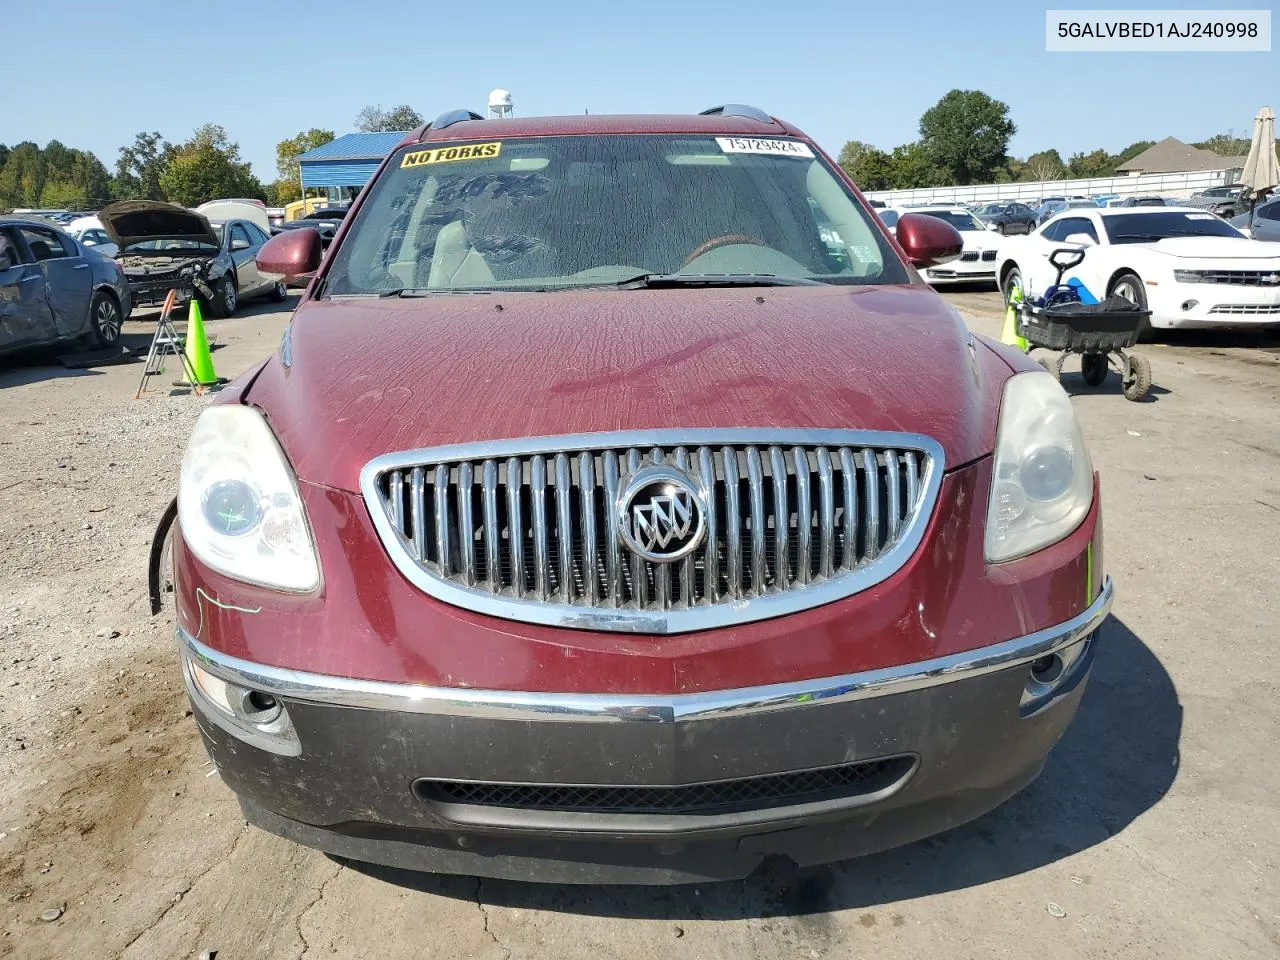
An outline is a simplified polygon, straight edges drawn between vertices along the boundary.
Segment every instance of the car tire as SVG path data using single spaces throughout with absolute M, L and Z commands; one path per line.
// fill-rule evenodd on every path
M 238 305 L 238 292 L 232 277 L 224 275 L 212 284 L 211 290 L 212 296 L 207 305 L 212 316 L 218 318 L 226 318 L 233 315 Z
M 999 286 L 1006 308 L 1010 303 L 1011 292 L 1014 286 L 1022 288 L 1022 280 L 1019 266 L 1015 264 L 1004 275 L 1000 280 Z
M 1144 311 L 1148 309 L 1145 291 L 1141 279 L 1135 274 L 1131 272 L 1124 272 L 1117 276 L 1113 281 L 1108 291 L 1108 296 L 1119 296 L 1134 304 L 1139 309 Z M 1138 340 L 1142 342 L 1149 342 L 1153 337 L 1152 328 L 1148 318 L 1144 318 L 1139 328 L 1138 335 Z
M 119 305 L 114 296 L 106 291 L 101 290 L 94 293 L 89 305 L 89 337 L 94 344 L 101 348 L 110 348 L 119 344 L 123 319 Z
M 280 303 L 287 299 L 288 295 L 288 290 L 286 282 L 282 280 L 276 282 L 268 295 L 268 299 L 272 302 Z

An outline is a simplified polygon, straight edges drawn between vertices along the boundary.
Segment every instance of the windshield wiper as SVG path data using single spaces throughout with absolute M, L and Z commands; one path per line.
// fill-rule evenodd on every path
M 646 273 L 617 282 L 613 285 L 620 289 L 631 288 L 658 289 L 690 286 L 699 287 L 726 287 L 745 286 L 749 287 L 823 285 L 823 281 L 806 278 L 754 273 L 732 274 L 670 274 Z
M 443 287 L 441 288 L 399 288 L 378 292 L 378 298 L 406 298 L 423 297 L 447 294 L 485 294 L 499 292 L 492 288 Z

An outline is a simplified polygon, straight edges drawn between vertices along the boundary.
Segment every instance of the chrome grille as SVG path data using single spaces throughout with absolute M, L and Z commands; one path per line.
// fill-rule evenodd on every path
M 1224 304 L 1214 306 L 1209 310 L 1209 314 L 1250 315 L 1280 315 L 1280 304 Z
M 1248 270 L 1222 269 L 1220 270 L 1175 270 L 1175 279 L 1181 282 L 1222 284 L 1253 286 L 1280 286 L 1280 270 Z
M 399 569 L 425 592 L 456 605 L 507 618 L 581 628 L 648 633 L 672 633 L 752 621 L 830 602 L 879 582 L 896 570 L 917 547 L 941 482 L 942 452 L 937 442 L 916 435 L 826 431 L 691 430 L 513 440 L 391 454 L 372 461 L 361 474 L 362 489 L 381 538 Z M 688 473 L 706 492 L 706 538 L 695 552 L 673 563 L 652 563 L 629 551 L 618 537 L 615 504 L 628 476 L 651 464 L 671 464 Z

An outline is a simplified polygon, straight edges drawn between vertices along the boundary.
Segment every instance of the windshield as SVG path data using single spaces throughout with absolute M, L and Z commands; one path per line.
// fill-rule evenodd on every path
M 1241 233 L 1225 221 L 1211 214 L 1171 210 L 1167 212 L 1136 214 L 1123 214 L 1104 217 L 1105 228 L 1112 243 L 1117 244 L 1154 242 L 1164 238 L 1195 236 L 1244 237 Z
M 147 240 L 132 244 L 128 248 L 130 252 L 198 252 L 215 251 L 219 248 L 209 243 L 187 239 L 170 239 Z M 220 244 L 222 237 L 222 224 L 215 223 L 210 225 Z
M 413 289 L 429 291 L 514 289 L 539 290 L 622 284 L 645 275 L 692 277 L 744 275 L 839 283 L 907 283 L 907 272 L 869 216 L 837 177 L 802 141 L 701 136 L 610 136 L 525 138 L 482 143 L 409 146 L 394 155 L 353 221 L 326 277 L 327 296 L 383 294 Z
M 920 212 L 943 221 L 961 231 L 986 231 L 986 229 L 974 216 L 967 212 L 958 210 L 925 210 Z

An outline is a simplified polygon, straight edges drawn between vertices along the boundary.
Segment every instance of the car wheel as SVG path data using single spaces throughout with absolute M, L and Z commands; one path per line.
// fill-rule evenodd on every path
M 1126 272 L 1119 275 L 1113 282 L 1107 296 L 1116 296 L 1127 300 L 1140 310 L 1148 310 L 1147 301 L 1143 284 L 1139 277 L 1131 272 Z M 1148 341 L 1152 339 L 1152 329 L 1148 318 L 1144 318 L 1139 328 L 1138 339 L 1142 341 Z
M 288 294 L 287 284 L 282 280 L 276 282 L 268 296 L 272 302 L 282 302 L 287 298 Z
M 208 304 L 211 314 L 218 318 L 225 318 L 233 315 L 238 305 L 238 294 L 234 281 L 228 276 L 222 276 L 212 286 L 212 297 Z
M 104 348 L 112 347 L 118 344 L 123 320 L 119 306 L 114 297 L 105 291 L 98 291 L 92 297 L 89 309 L 90 337 L 97 346 Z
M 1018 266 L 1014 265 L 1002 276 L 1000 287 L 1006 306 L 1010 304 L 1012 291 L 1016 287 L 1022 289 L 1022 282 L 1020 270 Z

